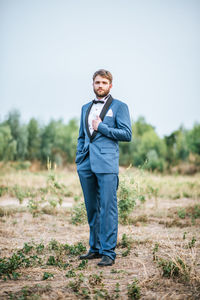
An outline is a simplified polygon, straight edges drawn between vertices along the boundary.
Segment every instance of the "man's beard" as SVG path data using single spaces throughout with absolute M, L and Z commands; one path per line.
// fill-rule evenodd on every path
M 94 89 L 94 92 L 98 98 L 103 98 L 107 96 L 109 94 L 110 90 L 111 89 L 103 90 L 103 89 L 100 91 Z

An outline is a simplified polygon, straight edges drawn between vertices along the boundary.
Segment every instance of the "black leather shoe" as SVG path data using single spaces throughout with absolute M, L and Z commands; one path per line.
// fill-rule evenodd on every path
M 93 259 L 102 258 L 102 255 L 98 253 L 94 252 L 88 252 L 87 254 L 83 255 L 82 255 L 78 258 L 82 260 L 85 259 Z
M 115 260 L 112 260 L 109 256 L 103 255 L 101 261 L 96 265 L 101 266 L 103 267 L 104 266 L 112 266 L 115 262 Z

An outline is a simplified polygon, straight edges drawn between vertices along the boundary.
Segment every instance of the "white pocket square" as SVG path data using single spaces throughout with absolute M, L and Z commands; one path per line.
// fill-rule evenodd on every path
M 106 116 L 111 117 L 113 117 L 113 113 L 112 109 L 109 109 L 106 115 Z

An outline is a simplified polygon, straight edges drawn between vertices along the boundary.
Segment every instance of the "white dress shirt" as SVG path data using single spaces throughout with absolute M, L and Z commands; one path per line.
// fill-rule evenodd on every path
M 93 104 L 88 117 L 88 124 L 90 133 L 92 136 L 92 134 L 94 130 L 92 126 L 92 121 L 96 119 L 97 119 L 97 118 L 100 114 L 109 96 L 108 94 L 107 96 L 101 99 L 97 99 L 97 98 L 94 100 L 99 100 L 104 101 L 104 103 L 100 103 L 94 104 L 93 102 Z

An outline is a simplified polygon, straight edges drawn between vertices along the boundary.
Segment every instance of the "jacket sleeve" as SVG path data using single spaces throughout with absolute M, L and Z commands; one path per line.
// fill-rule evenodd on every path
M 98 131 L 105 136 L 114 140 L 121 141 L 131 141 L 132 136 L 132 132 L 130 116 L 129 112 L 128 107 L 125 103 L 121 103 L 121 104 L 117 111 L 116 116 L 116 128 L 109 127 L 108 125 L 102 122 L 100 123 L 98 127 Z
M 81 116 L 80 124 L 79 133 L 77 147 L 77 153 L 82 151 L 83 147 L 84 147 L 85 137 L 84 129 L 83 118 L 83 109 L 82 107 Z

